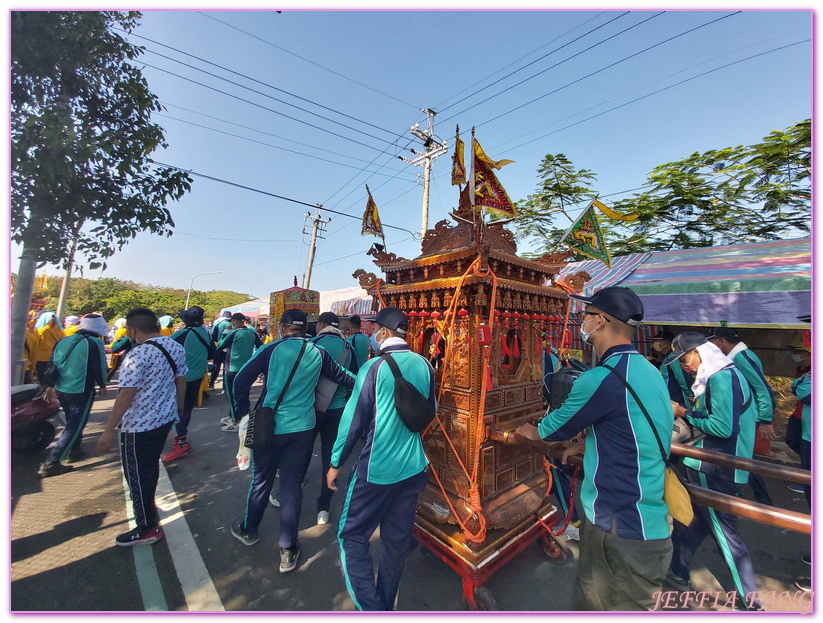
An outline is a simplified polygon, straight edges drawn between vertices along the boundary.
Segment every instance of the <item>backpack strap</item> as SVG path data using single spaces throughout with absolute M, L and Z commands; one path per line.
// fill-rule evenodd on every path
M 178 367 L 166 349 L 161 345 L 155 342 L 147 341 L 143 343 L 156 347 L 163 353 L 163 354 L 172 368 L 173 376 L 176 380 Z
M 293 366 L 288 378 L 273 408 L 273 412 L 276 413 L 295 374 L 305 351 L 307 346 L 307 340 L 303 340 L 302 346 Z
M 403 378 L 398 366 L 390 354 L 385 352 L 381 352 L 380 356 L 389 366 L 396 380 Z

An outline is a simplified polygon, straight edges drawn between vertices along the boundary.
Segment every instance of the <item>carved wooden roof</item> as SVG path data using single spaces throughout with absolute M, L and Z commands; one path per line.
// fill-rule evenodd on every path
M 450 278 L 430 279 L 421 282 L 402 285 L 386 284 L 381 284 L 381 294 L 388 295 L 431 291 L 441 289 L 448 289 L 452 290 L 457 287 L 460 280 L 459 276 Z M 551 286 L 547 287 L 531 285 L 518 281 L 498 277 L 498 288 L 551 297 L 566 299 L 566 293 L 559 288 Z M 472 275 L 464 280 L 464 285 L 470 285 L 479 283 L 490 284 L 491 278 Z

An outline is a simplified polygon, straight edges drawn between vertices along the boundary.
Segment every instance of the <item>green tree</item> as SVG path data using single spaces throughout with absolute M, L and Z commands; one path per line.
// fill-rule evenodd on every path
M 191 178 L 183 172 L 156 166 L 150 156 L 158 147 L 166 147 L 163 129 L 151 121 L 151 113 L 162 108 L 133 61 L 142 51 L 115 32 L 115 27 L 131 33 L 141 16 L 138 12 L 58 11 L 11 11 L 11 238 L 23 247 L 12 318 L 11 354 L 22 352 L 25 321 L 36 264 L 67 264 L 73 240 L 92 268 L 99 266 L 140 231 L 169 235 L 174 224 L 167 203 L 181 198 L 190 188 Z

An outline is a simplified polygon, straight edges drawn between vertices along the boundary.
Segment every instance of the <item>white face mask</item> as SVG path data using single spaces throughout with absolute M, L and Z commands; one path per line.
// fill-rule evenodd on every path
M 599 316 L 589 316 L 581 323 L 579 333 L 582 341 L 586 344 L 590 344 L 589 340 L 590 336 L 600 327 L 594 327 L 596 328 L 589 332 L 585 332 L 583 328 L 587 322 L 593 318 L 599 318 Z
M 803 355 L 802 355 L 798 353 L 793 353 L 791 356 L 792 360 L 796 363 L 800 363 L 803 359 Z

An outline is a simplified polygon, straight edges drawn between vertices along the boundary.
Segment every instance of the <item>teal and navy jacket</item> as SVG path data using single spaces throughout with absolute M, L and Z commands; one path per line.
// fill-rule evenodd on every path
M 247 327 L 243 327 L 226 333 L 217 345 L 217 350 L 226 350 L 225 361 L 224 368 L 225 372 L 238 372 L 247 361 L 251 358 L 255 348 L 262 346 L 262 341 L 256 331 Z
M 337 438 L 331 455 L 331 466 L 338 468 L 345 462 L 359 440 L 365 439 L 358 461 L 357 477 L 378 485 L 394 484 L 416 475 L 423 471 L 428 464 L 420 434 L 411 432 L 402 421 L 397 412 L 394 399 L 395 378 L 388 364 L 382 358 L 375 356 L 364 364 L 359 371 L 352 396 L 347 403 L 339 425 Z M 407 345 L 386 346 L 382 351 L 392 355 L 404 379 L 411 383 L 436 409 L 436 398 L 434 382 L 434 370 L 427 360 L 409 349 Z
M 275 434 L 294 433 L 313 429 L 315 425 L 315 390 L 320 374 L 349 389 L 354 386 L 355 376 L 337 364 L 328 352 L 307 341 L 303 356 L 275 416 Z M 258 349 L 253 356 L 240 370 L 234 379 L 233 390 L 235 415 L 238 419 L 250 411 L 249 390 L 260 374 L 264 374 L 265 381 L 258 405 L 274 408 L 290 374 L 302 345 L 306 340 L 301 336 L 287 336 Z
M 369 357 L 370 343 L 369 338 L 364 334 L 359 332 L 351 335 L 347 340 L 352 346 L 354 350 L 354 366 L 351 370 L 355 373 L 358 372 L 360 368 L 364 366 Z
M 234 328 L 228 318 L 224 318 L 216 321 L 213 326 L 211 334 L 212 340 L 215 344 L 221 341 L 225 334 L 232 330 Z
M 691 387 L 693 381 L 692 377 L 684 372 L 681 366 L 677 362 L 672 363 L 673 353 L 669 353 L 660 366 L 660 373 L 667 387 L 671 400 L 686 408 L 690 407 L 690 398 L 694 396 Z
M 693 408 L 687 409 L 686 416 L 689 423 L 706 433 L 706 437 L 698 441 L 695 446 L 729 455 L 750 459 L 753 455 L 755 431 L 755 409 L 750 388 L 745 378 L 733 364 L 729 364 L 708 378 L 705 393 L 696 398 Z M 684 458 L 684 464 L 713 478 L 741 484 L 748 483 L 748 472 L 720 466 L 690 458 Z
M 538 431 L 543 439 L 551 441 L 568 440 L 586 429 L 584 464 L 584 477 L 580 497 L 583 509 L 588 519 L 606 532 L 611 532 L 613 520 L 620 537 L 637 540 L 665 539 L 669 537 L 668 510 L 663 498 L 665 465 L 657 441 L 648 421 L 622 381 L 601 365 L 606 363 L 624 376 L 650 415 L 667 455 L 669 451 L 674 417 L 669 394 L 657 369 L 631 345 L 618 345 L 607 350 L 599 360 L 600 365 L 581 374 L 575 382 L 567 399 L 559 409 L 548 412 L 539 424 Z
M 559 365 L 559 360 L 553 347 L 549 347 L 549 349 L 543 348 L 543 396 L 546 401 L 551 403 L 551 388 L 553 376 Z
M 756 422 L 771 424 L 776 403 L 771 389 L 764 375 L 762 363 L 756 354 L 744 346 L 732 359 L 735 366 L 748 382 L 753 394 L 753 399 L 756 409 Z
M 96 334 L 83 330 L 79 330 L 72 335 L 59 340 L 52 351 L 51 360 L 54 364 L 60 366 L 59 379 L 55 386 L 56 391 L 71 394 L 81 394 L 92 391 L 95 385 L 106 387 L 107 366 L 103 341 Z M 76 344 L 68 357 L 67 355 L 74 344 Z
M 328 352 L 335 361 L 339 362 L 344 350 L 347 351 L 346 357 L 340 364 L 348 370 L 355 376 L 359 370 L 353 366 L 354 362 L 353 349 L 346 339 L 340 335 L 330 331 L 331 332 L 322 333 L 310 340 L 314 344 Z M 344 385 L 339 385 L 326 411 L 345 408 L 347 395 L 347 389 Z
M 792 391 L 803 406 L 802 411 L 802 438 L 804 441 L 811 442 L 811 394 L 812 388 L 811 371 L 804 374 L 793 382 L 791 387 Z
M 187 382 L 199 380 L 206 374 L 208 367 L 208 360 L 214 358 L 215 348 L 208 331 L 201 326 L 190 326 L 182 329 L 172 334 L 171 338 L 178 342 L 184 347 L 186 354 L 186 363 L 188 370 L 186 377 Z

